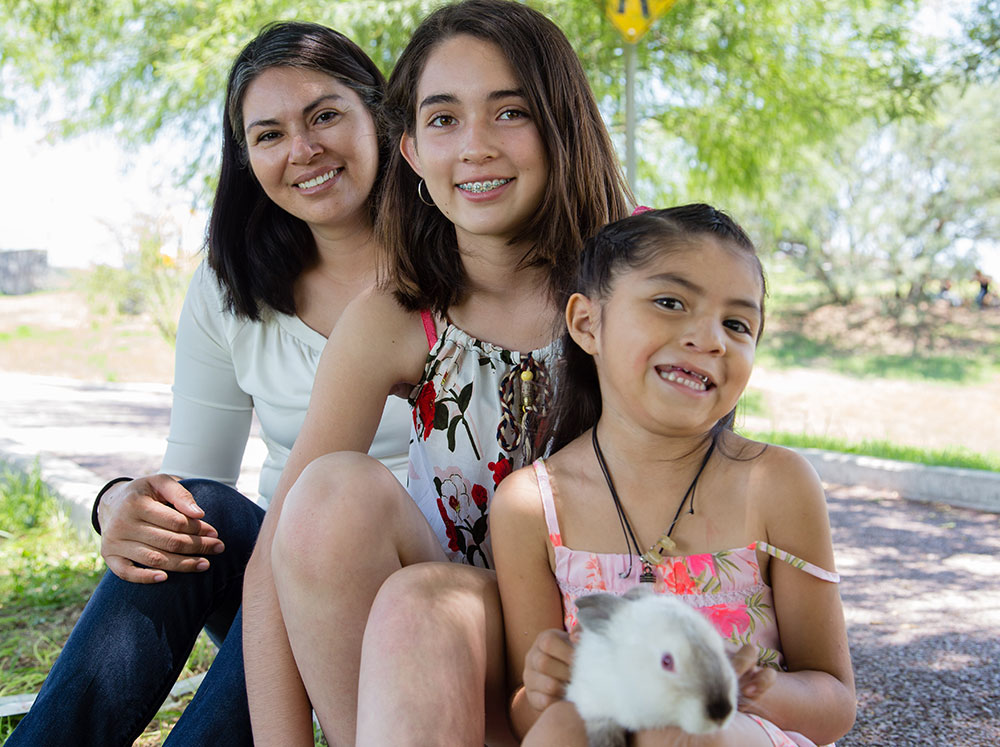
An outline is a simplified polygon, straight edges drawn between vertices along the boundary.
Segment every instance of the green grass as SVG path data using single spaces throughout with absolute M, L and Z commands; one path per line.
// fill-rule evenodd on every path
M 746 389 L 740 399 L 737 408 L 737 418 L 744 416 L 767 416 L 768 410 L 763 393 L 757 390 L 751 389 Z
M 104 571 L 104 566 L 96 541 L 83 537 L 68 520 L 55 497 L 47 489 L 36 471 L 27 476 L 5 466 L 0 466 L 0 696 L 37 692 Z M 138 741 L 139 745 L 159 745 L 191 697 L 187 696 L 177 701 L 169 702 Z M 207 670 L 215 654 L 215 646 L 202 633 L 188 659 L 182 678 Z M 16 719 L 0 719 L 0 745 L 4 742 L 16 723 Z
M 992 376 L 1000 372 L 1000 367 L 989 350 L 984 349 L 979 355 L 890 355 L 865 351 L 851 351 L 810 338 L 798 332 L 782 331 L 769 335 L 757 350 L 756 364 L 769 369 L 785 369 L 799 367 L 818 368 L 861 378 L 871 377 L 925 381 L 971 385 L 985 382 Z
M 823 290 L 818 282 L 804 274 L 789 262 L 771 261 L 768 268 L 769 294 L 764 336 L 756 355 L 756 364 L 771 369 L 802 367 L 823 369 L 861 378 L 872 377 L 954 383 L 968 385 L 980 384 L 1000 374 L 1000 344 L 995 344 L 1000 330 L 993 317 L 976 318 L 976 323 L 982 329 L 973 329 L 913 307 L 905 311 L 898 321 L 899 327 L 893 334 L 914 344 L 912 352 L 887 354 L 882 348 L 881 331 L 853 341 L 843 340 L 811 323 L 809 313 L 820 307 Z M 862 309 L 866 301 L 871 318 L 887 319 L 885 312 L 870 304 L 886 289 L 861 288 L 856 291 Z M 945 352 L 932 349 L 931 339 L 948 340 L 955 348 Z
M 7 343 L 18 340 L 31 340 L 35 342 L 57 345 L 62 345 L 73 341 L 76 334 L 68 330 L 46 330 L 33 327 L 29 325 L 20 325 L 11 332 L 0 332 L 0 343 Z
M 886 441 L 872 440 L 853 442 L 837 438 L 770 431 L 765 432 L 745 431 L 740 428 L 740 433 L 754 440 L 785 446 L 799 448 L 814 448 L 836 452 L 854 454 L 921 464 L 928 466 L 941 466 L 1000 472 L 1000 455 L 977 453 L 965 448 L 954 448 L 930 450 L 898 445 Z
M 0 472 L 0 528 L 4 532 L 0 541 L 0 696 L 37 691 L 56 658 L 72 626 L 100 578 L 103 566 L 95 544 L 83 539 L 61 510 L 57 501 L 47 490 L 36 472 L 28 477 L 4 466 Z M 5 739 L 13 724 L 0 722 L 0 739 Z

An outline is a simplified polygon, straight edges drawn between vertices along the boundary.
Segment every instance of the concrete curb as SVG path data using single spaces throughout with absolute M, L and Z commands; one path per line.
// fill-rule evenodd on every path
M 947 467 L 931 467 L 919 464 L 805 448 L 794 449 L 809 461 L 824 482 L 846 485 L 864 485 L 872 488 L 892 490 L 907 499 L 924 502 L 939 502 L 954 506 L 1000 514 L 1000 473 Z
M 842 485 L 858 485 L 894 491 L 905 499 L 939 503 L 993 513 L 1000 513 L 1000 473 L 944 467 L 930 467 L 918 464 L 814 449 L 794 449 L 808 460 L 824 482 Z M 38 464 L 42 479 L 62 501 L 73 524 L 86 534 L 91 534 L 90 512 L 96 492 L 105 480 L 94 473 L 67 459 L 38 455 L 28 448 L 9 439 L 0 438 L 0 464 L 6 463 L 28 474 Z
M 82 533 L 89 536 L 95 536 L 91 523 L 91 513 L 94 499 L 98 490 L 103 483 L 101 478 L 93 472 L 67 459 L 41 455 L 20 444 L 7 439 L 0 439 L 0 465 L 6 465 L 29 475 L 37 466 L 42 480 L 62 503 L 72 524 Z

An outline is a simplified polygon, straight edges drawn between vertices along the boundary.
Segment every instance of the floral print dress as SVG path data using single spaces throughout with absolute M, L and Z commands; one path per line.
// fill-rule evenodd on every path
M 756 645 L 758 664 L 781 670 L 783 666 L 779 635 L 773 609 L 771 588 L 762 581 L 757 555 L 760 551 L 825 581 L 839 583 L 839 575 L 818 567 L 759 540 L 747 546 L 728 550 L 682 556 L 664 556 L 660 564 L 652 568 L 655 578 L 652 585 L 655 592 L 673 594 L 705 616 L 723 638 L 727 651 L 734 654 L 745 644 Z M 576 626 L 577 598 L 600 590 L 620 595 L 640 584 L 641 564 L 628 554 L 597 553 L 571 549 L 563 545 L 555 509 L 552 484 L 543 459 L 533 464 L 538 483 L 549 539 L 554 548 L 555 564 L 554 574 L 562 597 L 565 631 L 570 632 Z M 756 716 L 750 716 L 766 731 L 775 747 L 795 746 L 793 742 L 774 724 Z
M 538 446 L 535 438 L 549 397 L 548 372 L 556 360 L 558 341 L 526 355 L 475 339 L 449 322 L 439 337 L 432 316 L 426 311 L 422 315 L 430 349 L 423 376 L 409 397 L 414 420 L 409 452 L 408 491 L 436 533 L 450 559 L 485 568 L 494 567 L 488 534 L 488 506 L 498 483 L 512 471 L 528 463 Z

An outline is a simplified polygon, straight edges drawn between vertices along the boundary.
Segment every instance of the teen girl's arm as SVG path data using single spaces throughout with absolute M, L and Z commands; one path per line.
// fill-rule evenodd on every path
M 844 616 L 837 584 L 820 579 L 781 560 L 770 557 L 768 567 L 781 645 L 788 671 L 778 673 L 771 686 L 757 698 L 741 702 L 740 710 L 765 717 L 786 731 L 800 732 L 818 744 L 828 744 L 846 734 L 854 723 L 856 712 L 855 690 Z M 749 489 L 754 508 L 763 517 L 768 543 L 828 571 L 836 570 L 825 495 L 816 473 L 802 457 L 786 449 L 770 445 L 753 466 Z
M 313 744 L 310 704 L 293 658 L 279 608 L 271 568 L 271 545 L 285 496 L 303 469 L 313 460 L 333 451 L 367 451 L 375 434 L 387 396 L 403 382 L 417 382 L 426 359 L 427 345 L 419 315 L 404 310 L 390 295 L 373 290 L 352 301 L 338 321 L 321 356 L 306 418 L 287 462 L 267 512 L 244 580 L 243 605 L 244 654 L 247 686 L 254 737 L 257 744 Z
M 490 508 L 490 528 L 505 628 L 506 642 L 508 689 L 511 694 L 509 716 L 513 732 L 521 739 L 546 707 L 562 698 L 569 677 L 573 646 L 563 628 L 563 616 L 560 593 L 551 569 L 549 557 L 550 547 L 536 479 L 532 468 L 528 467 L 512 473 L 498 487 Z

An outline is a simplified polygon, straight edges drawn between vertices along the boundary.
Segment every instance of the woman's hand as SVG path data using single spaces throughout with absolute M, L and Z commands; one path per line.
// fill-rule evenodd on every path
M 526 699 L 535 710 L 540 712 L 553 703 L 562 699 L 569 680 L 574 648 L 569 635 L 563 629 L 547 629 L 539 633 L 525 657 L 523 680 Z
M 209 561 L 204 557 L 221 553 L 225 548 L 215 529 L 201 519 L 204 513 L 187 490 L 173 477 L 161 473 L 113 485 L 102 497 L 97 511 L 101 530 L 101 552 L 110 570 L 123 580 L 136 583 L 157 583 L 166 580 L 168 572 L 199 572 L 209 568 Z

